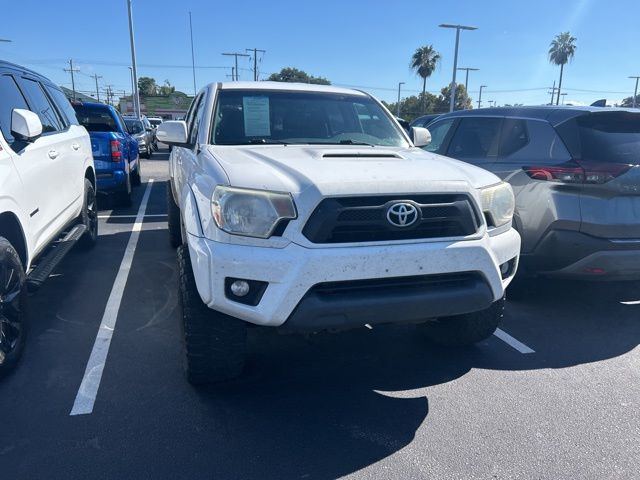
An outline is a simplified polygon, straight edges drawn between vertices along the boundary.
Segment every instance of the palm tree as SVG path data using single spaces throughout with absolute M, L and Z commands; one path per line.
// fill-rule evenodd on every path
M 576 47 L 575 43 L 577 39 L 568 32 L 564 32 L 557 35 L 550 44 L 549 53 L 549 61 L 552 63 L 561 67 L 560 72 L 559 86 L 558 87 L 556 105 L 558 105 L 560 100 L 560 95 L 562 83 L 564 65 L 571 61 L 575 55 Z
M 412 56 L 410 66 L 423 80 L 422 97 L 422 108 L 424 113 L 426 106 L 426 79 L 431 76 L 441 58 L 440 54 L 434 49 L 432 45 L 418 47 Z

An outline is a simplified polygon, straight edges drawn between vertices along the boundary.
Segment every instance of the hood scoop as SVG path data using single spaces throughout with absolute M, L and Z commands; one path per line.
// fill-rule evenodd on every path
M 381 152 L 377 153 L 361 152 L 341 152 L 337 153 L 324 153 L 321 158 L 391 158 L 404 159 L 399 155 L 392 152 Z

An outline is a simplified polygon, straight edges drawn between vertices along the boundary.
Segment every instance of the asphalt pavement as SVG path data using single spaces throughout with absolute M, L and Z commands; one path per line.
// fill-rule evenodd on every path
M 452 350 L 432 346 L 414 326 L 382 326 L 335 334 L 292 336 L 255 328 L 250 335 L 250 355 L 245 375 L 222 388 L 194 388 L 185 381 L 182 371 L 175 251 L 170 247 L 166 225 L 167 151 L 143 162 L 143 185 L 135 189 L 131 208 L 113 208 L 108 199 L 101 199 L 99 244 L 91 252 L 72 251 L 30 303 L 31 332 L 20 368 L 0 383 L 0 479 L 205 479 L 416 479 L 640 479 L 640 283 L 606 284 L 543 280 L 529 281 L 515 299 L 510 299 L 501 332 L 473 348 Z M 87 409 L 72 411 L 79 400 Z

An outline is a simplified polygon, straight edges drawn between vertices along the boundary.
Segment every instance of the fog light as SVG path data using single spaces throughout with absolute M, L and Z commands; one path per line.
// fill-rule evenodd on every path
M 238 297 L 244 297 L 249 293 L 250 289 L 248 282 L 241 280 L 237 280 L 230 284 L 230 289 L 233 294 Z
M 503 263 L 500 267 L 500 270 L 503 275 L 505 275 L 509 272 L 510 266 L 508 262 L 507 263 Z
M 516 262 L 515 258 L 504 263 L 499 266 L 500 272 L 503 280 L 508 278 L 514 274 Z

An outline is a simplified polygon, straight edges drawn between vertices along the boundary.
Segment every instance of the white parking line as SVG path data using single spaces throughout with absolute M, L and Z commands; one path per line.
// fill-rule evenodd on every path
M 150 179 L 147 184 L 126 249 L 106 305 L 94 345 L 86 367 L 85 372 L 71 411 L 70 415 L 88 414 L 92 413 L 101 380 L 116 322 L 124 291 L 143 222 L 150 193 L 154 180 Z
M 535 353 L 535 351 L 529 347 L 505 332 L 498 327 L 494 333 L 496 337 L 503 341 L 516 350 L 523 354 Z
M 137 218 L 137 215 L 98 215 L 99 220 L 100 219 L 119 218 Z M 167 214 L 146 214 L 145 213 L 144 218 L 157 217 L 167 217 Z

